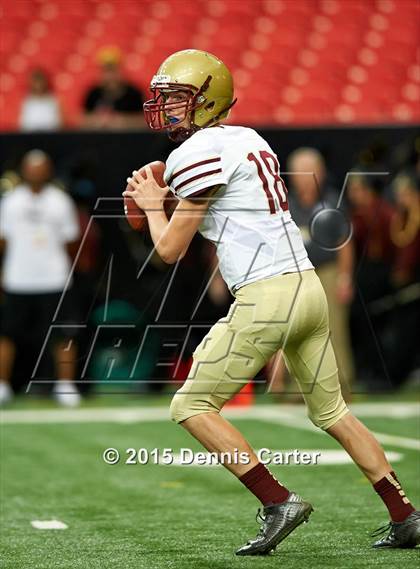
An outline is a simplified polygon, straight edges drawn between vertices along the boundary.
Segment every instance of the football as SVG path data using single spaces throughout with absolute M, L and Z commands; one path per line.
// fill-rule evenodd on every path
M 137 231 L 144 231 L 147 227 L 147 217 L 144 211 L 138 207 L 132 197 L 124 197 L 124 211 L 128 222 L 133 229 Z M 163 178 L 165 170 L 165 164 L 160 161 L 153 161 L 140 169 L 139 172 L 145 179 L 145 169 L 147 165 L 151 168 L 154 178 L 160 187 L 165 187 L 166 185 Z M 127 190 L 131 190 L 132 188 L 128 183 L 126 189 Z

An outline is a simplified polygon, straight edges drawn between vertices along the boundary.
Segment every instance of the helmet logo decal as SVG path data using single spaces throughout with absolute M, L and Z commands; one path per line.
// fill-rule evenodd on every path
M 151 84 L 152 87 L 158 84 L 164 83 L 162 84 L 167 84 L 171 82 L 171 77 L 170 75 L 158 74 L 156 75 L 154 75 L 152 79 Z

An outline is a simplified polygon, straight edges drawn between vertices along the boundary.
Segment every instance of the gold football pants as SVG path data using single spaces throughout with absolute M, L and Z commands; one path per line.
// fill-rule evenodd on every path
M 327 302 L 321 283 L 313 270 L 279 275 L 243 286 L 236 291 L 234 301 L 227 316 L 218 321 L 200 343 L 193 354 L 193 364 L 186 382 L 176 393 L 171 404 L 171 416 L 174 421 L 181 422 L 194 415 L 211 412 L 217 412 L 251 379 L 257 374 L 275 352 L 282 348 L 287 366 L 297 381 L 306 403 L 309 417 L 314 424 L 323 429 L 328 429 L 348 412 L 341 393 L 336 361 L 330 339 Z

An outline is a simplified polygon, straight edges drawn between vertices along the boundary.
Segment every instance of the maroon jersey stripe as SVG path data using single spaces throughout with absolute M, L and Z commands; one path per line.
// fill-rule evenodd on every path
M 171 185 L 174 179 L 180 175 L 181 175 L 186 172 L 197 167 L 204 165 L 221 161 L 221 157 L 217 157 L 209 159 L 208 159 L 198 162 L 192 164 L 174 173 L 168 181 L 168 185 Z
M 218 169 L 217 169 L 198 174 L 194 176 L 189 178 L 178 185 L 178 186 L 174 188 L 176 193 L 177 192 L 183 187 L 191 182 L 213 174 L 221 173 L 222 169 L 220 168 Z

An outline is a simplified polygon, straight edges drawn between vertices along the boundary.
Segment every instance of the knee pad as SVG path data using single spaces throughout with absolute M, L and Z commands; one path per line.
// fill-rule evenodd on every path
M 170 417 L 174 422 L 179 423 L 193 416 L 205 413 L 215 412 L 219 413 L 225 402 L 225 401 L 213 395 L 198 394 L 190 393 L 183 393 L 181 389 L 175 393 L 170 406 Z
M 170 407 L 169 412 L 170 410 L 170 417 L 173 422 L 179 423 L 187 417 L 183 418 L 184 412 L 182 403 L 183 397 L 176 392 L 171 401 Z
M 323 429 L 322 424 L 322 420 L 320 420 L 318 415 L 313 415 L 312 413 L 308 412 L 308 417 L 312 423 L 312 424 L 318 428 Z
M 341 399 L 340 404 L 336 406 L 334 410 L 330 410 L 319 412 L 314 413 L 310 411 L 308 412 L 308 416 L 312 423 L 317 427 L 325 431 L 330 428 L 342 418 L 346 414 L 350 411 L 349 410 L 345 403 L 343 399 Z

